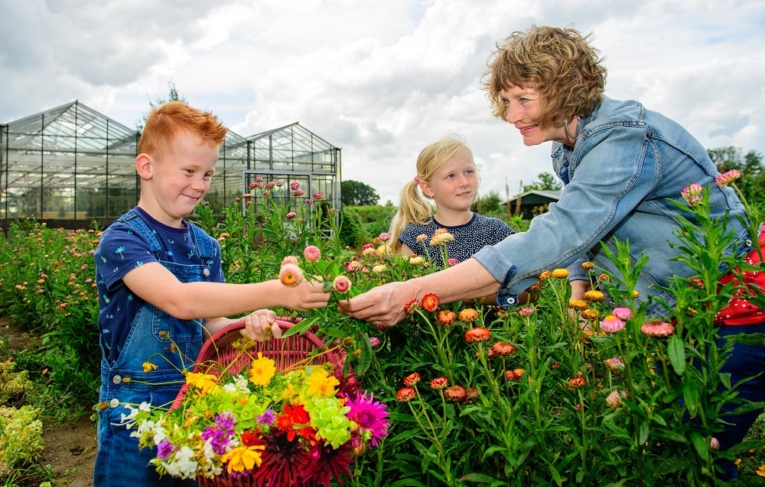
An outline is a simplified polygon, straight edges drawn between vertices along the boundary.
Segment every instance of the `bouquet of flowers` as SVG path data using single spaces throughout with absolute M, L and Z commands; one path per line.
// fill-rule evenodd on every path
M 259 352 L 255 358 L 251 351 L 258 343 L 240 339 L 231 345 L 240 355 L 226 365 L 215 363 L 216 370 L 198 368 L 186 374 L 187 389 L 181 402 L 169 410 L 152 407 L 146 403 L 126 407 L 132 412 L 122 419 L 138 438 L 140 447 L 156 447 L 156 456 L 151 462 L 159 473 L 179 478 L 198 479 L 202 485 L 217 485 L 207 479 L 234 480 L 243 485 L 285 486 L 300 485 L 329 485 L 333 479 L 342 483 L 342 476 L 350 474 L 350 464 L 370 446 L 376 446 L 388 431 L 388 413 L 384 405 L 374 399 L 372 394 L 344 389 L 337 377 L 334 364 L 311 364 L 304 361 L 277 371 L 275 361 Z M 235 371 L 243 359 L 250 364 L 246 369 Z

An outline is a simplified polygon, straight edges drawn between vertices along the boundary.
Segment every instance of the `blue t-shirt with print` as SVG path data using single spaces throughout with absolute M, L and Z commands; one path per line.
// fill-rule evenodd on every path
M 457 226 L 448 226 L 440 224 L 435 217 L 431 217 L 426 224 L 413 223 L 405 228 L 398 240 L 409 247 L 414 253 L 426 258 L 430 257 L 433 263 L 438 266 L 443 266 L 440 249 L 430 246 L 430 241 L 437 229 L 444 228 L 454 236 L 454 241 L 447 242 L 446 246 L 449 258 L 453 258 L 461 262 L 466 260 L 485 246 L 494 245 L 503 240 L 514 232 L 506 223 L 499 219 L 474 213 L 469 223 Z M 422 242 L 417 242 L 417 237 L 424 234 L 428 237 Z
M 129 271 L 141 265 L 161 260 L 186 265 L 203 265 L 194 233 L 189 223 L 185 223 L 185 228 L 174 228 L 160 223 L 138 206 L 133 209 L 145 224 L 153 231 L 162 249 L 158 258 L 150 250 L 149 244 L 132 226 L 118 220 L 108 227 L 100 239 L 99 246 L 94 255 L 96 266 L 96 279 L 100 305 L 99 325 L 102 344 L 106 359 L 112 363 L 117 359 L 138 311 L 145 302 L 133 293 L 121 280 Z M 219 243 L 205 234 L 204 236 L 213 242 L 214 255 L 210 271 L 210 282 L 226 282 L 222 272 Z

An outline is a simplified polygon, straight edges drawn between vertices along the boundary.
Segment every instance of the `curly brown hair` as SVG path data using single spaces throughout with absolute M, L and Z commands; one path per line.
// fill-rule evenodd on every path
M 506 120 L 506 112 L 500 91 L 515 86 L 531 86 L 538 90 L 540 95 L 540 112 L 537 122 L 541 128 L 561 125 L 572 115 L 587 116 L 602 102 L 607 72 L 602 63 L 604 59 L 599 57 L 599 51 L 588 43 L 591 34 L 584 36 L 575 29 L 533 26 L 526 31 L 516 31 L 503 41 L 497 44 L 497 49 L 489 59 L 488 68 L 481 79 L 496 117 Z

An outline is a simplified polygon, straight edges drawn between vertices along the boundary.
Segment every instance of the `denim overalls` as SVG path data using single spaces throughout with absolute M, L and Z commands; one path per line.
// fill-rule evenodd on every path
M 184 380 L 181 370 L 192 368 L 203 343 L 204 320 L 187 321 L 174 318 L 149 303 L 144 303 L 132 322 L 130 331 L 117 360 L 112 365 L 103 357 L 99 401 L 108 403 L 115 398 L 122 403 L 128 403 L 136 407 L 142 402 L 150 402 L 153 407 L 161 406 L 168 407 L 179 391 Z M 130 437 L 130 432 L 120 421 L 123 414 L 128 415 L 131 411 L 120 405 L 99 411 L 98 437 L 99 449 L 95 464 L 94 483 L 95 487 L 197 485 L 191 481 L 180 481 L 166 475 L 160 480 L 153 466 L 146 466 L 156 453 L 156 448 L 144 448 L 139 450 L 137 438 Z M 200 265 L 186 265 L 164 261 L 159 261 L 182 282 L 208 281 L 214 252 L 210 238 L 197 226 L 190 224 L 192 237 L 201 259 Z M 132 209 L 117 221 L 129 225 L 149 242 L 151 251 L 158 259 L 162 249 L 156 235 Z M 143 369 L 144 362 L 152 362 L 158 369 L 146 373 Z

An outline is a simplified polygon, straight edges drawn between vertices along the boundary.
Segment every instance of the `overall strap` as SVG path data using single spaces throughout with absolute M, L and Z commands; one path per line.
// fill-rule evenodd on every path
M 193 223 L 186 221 L 192 230 L 194 239 L 201 258 L 205 260 L 212 260 L 215 256 L 216 251 L 212 243 L 211 238 L 207 233 L 198 226 Z
M 153 254 L 157 254 L 162 251 L 162 248 L 154 230 L 150 229 L 134 210 L 131 210 L 117 220 L 130 225 L 136 232 L 147 240 L 150 246 L 150 250 Z

